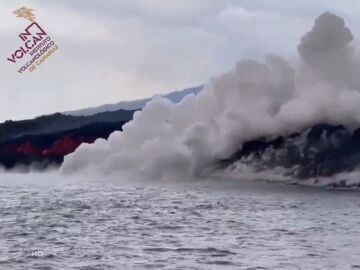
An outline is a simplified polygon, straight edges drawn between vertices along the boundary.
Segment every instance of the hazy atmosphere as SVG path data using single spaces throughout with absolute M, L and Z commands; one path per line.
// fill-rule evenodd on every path
M 360 6 L 358 1 L 218 0 L 108 0 L 14 1 L 0 3 L 3 22 L 0 27 L 2 62 L 0 66 L 2 77 L 0 109 L 0 269 L 28 270 L 144 270 L 256 270 L 333 270 L 360 269 L 360 196 Z
M 184 0 L 163 1 L 159 0 L 126 0 L 90 1 L 81 0 L 75 1 L 1 1 L 0 8 L 3 23 L 0 29 L 2 63 L 0 67 L 2 75 L 0 120 L 28 118 L 42 114 L 76 109 L 143 97 L 198 85 L 206 82 L 209 78 L 227 71 L 232 68 L 238 60 L 246 58 L 262 58 L 265 53 L 278 53 L 291 59 L 296 57 L 296 47 L 302 34 L 310 28 L 314 19 L 324 11 L 332 11 L 344 18 L 356 37 L 360 32 L 360 6 L 356 0 L 342 1 L 294 1 L 276 0 L 272 1 L 198 0 L 194 1 Z M 17 68 L 5 59 L 19 46 L 18 35 L 26 25 L 26 21 L 18 19 L 11 13 L 17 8 L 24 5 L 33 9 L 38 21 L 59 45 L 59 51 L 36 72 L 24 74 L 17 73 Z

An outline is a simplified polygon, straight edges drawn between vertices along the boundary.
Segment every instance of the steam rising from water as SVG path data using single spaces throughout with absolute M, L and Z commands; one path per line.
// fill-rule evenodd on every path
M 122 132 L 114 132 L 107 141 L 98 139 L 94 145 L 83 145 L 73 154 L 66 157 L 62 170 L 65 174 L 84 170 L 102 174 L 117 175 L 127 173 L 156 178 L 180 176 L 185 177 L 198 176 L 205 173 L 205 169 L 219 159 L 228 157 L 246 141 L 264 136 L 285 135 L 318 123 L 341 124 L 353 127 L 360 125 L 360 59 L 351 44 L 353 37 L 351 31 L 347 28 L 343 19 L 331 13 L 324 13 L 317 19 L 311 31 L 304 35 L 298 48 L 301 64 L 294 66 L 280 56 L 267 55 L 263 63 L 253 60 L 241 61 L 229 72 L 211 80 L 197 97 L 191 95 L 178 105 L 162 98 L 156 98 L 141 111 L 136 113 L 133 121 L 125 125 Z

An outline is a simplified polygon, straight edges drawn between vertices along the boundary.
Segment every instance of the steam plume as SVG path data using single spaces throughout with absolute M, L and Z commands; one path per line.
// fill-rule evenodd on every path
M 156 178 L 167 177 L 188 177 L 201 175 L 216 160 L 228 157 L 246 141 L 263 136 L 284 135 L 318 123 L 341 124 L 352 126 L 360 126 L 360 83 L 359 78 L 360 62 L 351 45 L 353 35 L 342 18 L 330 13 L 325 13 L 317 18 L 311 31 L 304 35 L 298 48 L 301 65 L 293 66 L 280 56 L 270 55 L 265 57 L 264 63 L 253 60 L 240 61 L 231 71 L 211 80 L 197 97 L 189 96 L 179 104 L 173 104 L 164 98 L 156 98 L 141 111 L 136 113 L 133 121 L 125 125 L 122 132 L 113 133 L 107 141 L 99 140 L 93 145 L 83 145 L 73 154 L 66 157 L 62 172 L 69 173 L 85 170 L 98 173 L 116 175 L 120 173 L 127 173 Z

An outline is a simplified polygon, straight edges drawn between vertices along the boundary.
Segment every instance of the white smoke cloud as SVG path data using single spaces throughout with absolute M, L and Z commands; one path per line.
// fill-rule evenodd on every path
M 343 19 L 330 13 L 324 13 L 315 22 L 313 29 L 303 37 L 299 46 L 300 64 L 294 67 L 280 56 L 267 56 L 263 63 L 253 60 L 240 61 L 231 71 L 211 80 L 197 97 L 189 96 L 181 104 L 172 104 L 167 99 L 156 98 L 141 111 L 136 113 L 133 121 L 126 124 L 123 128 L 123 132 L 114 132 L 107 141 L 99 140 L 93 145 L 83 145 L 74 153 L 66 157 L 62 169 L 65 174 L 84 170 L 102 174 L 117 175 L 123 173 L 129 173 L 151 178 L 176 177 L 186 178 L 201 175 L 209 165 L 218 159 L 227 157 L 240 148 L 244 141 L 264 136 L 284 134 L 295 131 L 317 123 L 360 125 L 360 87 L 359 78 L 360 62 L 351 45 L 353 37 L 350 30 L 346 27 Z
M 330 82 L 338 87 L 360 87 L 357 70 L 354 70 L 354 64 L 358 67 L 358 63 L 353 63 L 354 55 L 353 48 L 348 45 L 353 41 L 353 36 L 349 28 L 346 27 L 343 19 L 330 13 L 324 13 L 316 20 L 313 29 L 303 37 L 301 43 L 298 47 L 299 54 L 306 65 L 307 77 L 319 80 L 324 80 Z M 310 71 L 314 76 L 309 76 Z M 315 82 L 311 81 L 309 82 L 312 84 Z

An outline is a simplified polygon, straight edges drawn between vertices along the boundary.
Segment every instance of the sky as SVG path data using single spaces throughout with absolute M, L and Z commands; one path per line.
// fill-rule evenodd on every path
M 96 0 L 66 0 L 28 1 L 8 0 L 0 2 L 0 14 L 3 22 L 0 26 L 0 53 L 3 59 L 0 64 L 1 77 L 0 92 L 0 121 L 31 118 L 35 116 L 57 112 L 73 110 L 126 100 L 138 99 L 202 84 L 232 68 L 238 60 L 250 58 L 262 59 L 264 55 L 271 53 L 285 55 L 290 59 L 297 58 L 297 46 L 302 35 L 311 29 L 314 19 L 323 12 L 330 11 L 344 18 L 355 36 L 355 43 L 360 35 L 360 4 L 358 0 L 292 0 Z M 59 46 L 58 51 L 48 59 L 35 72 L 17 73 L 18 66 L 6 60 L 21 44 L 18 36 L 30 22 L 16 17 L 12 12 L 23 6 L 33 9 L 37 20 Z

